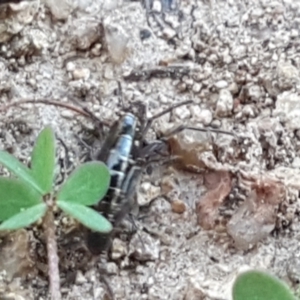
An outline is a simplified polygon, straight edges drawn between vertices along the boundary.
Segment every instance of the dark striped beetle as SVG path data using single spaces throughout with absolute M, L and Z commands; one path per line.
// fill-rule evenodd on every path
M 211 132 L 234 135 L 232 133 L 225 131 L 207 128 L 200 128 L 182 125 L 168 132 L 167 137 L 163 137 L 148 143 L 144 138 L 154 120 L 170 112 L 177 107 L 193 103 L 193 101 L 186 101 L 177 104 L 155 115 L 148 119 L 145 116 L 146 112 L 145 105 L 139 102 L 140 106 L 137 112 L 133 113 L 128 112 L 118 120 L 111 126 L 98 154 L 92 158 L 105 162 L 110 170 L 111 174 L 111 183 L 107 194 L 104 199 L 94 206 L 94 209 L 105 216 L 113 225 L 115 229 L 123 219 L 131 210 L 134 204 L 134 197 L 139 180 L 143 171 L 146 166 L 157 160 L 157 156 L 161 159 L 161 152 L 166 153 L 168 150 L 165 138 L 187 129 L 205 132 Z M 86 228 L 86 240 L 88 248 L 92 254 L 99 254 L 108 249 L 110 245 L 110 241 L 113 236 L 113 232 L 106 234 L 91 231 Z M 100 124 L 108 126 L 108 124 L 97 119 L 90 111 L 59 102 L 43 100 L 24 100 L 13 103 L 1 109 L 0 110 L 5 110 L 11 106 L 29 103 L 40 103 L 64 107 L 91 118 Z
M 111 181 L 109 191 L 103 200 L 98 203 L 94 208 L 101 213 L 113 224 L 115 229 L 123 219 L 132 209 L 137 185 L 144 166 L 149 162 L 149 156 L 156 153 L 158 149 L 158 144 L 151 143 L 145 147 L 143 138 L 149 129 L 153 120 L 179 106 L 191 103 L 191 101 L 187 101 L 176 105 L 149 119 L 144 119 L 144 114 L 146 113 L 144 104 L 140 105 L 138 114 L 142 114 L 137 117 L 131 113 L 127 113 L 112 125 L 98 155 L 93 158 L 105 162 L 111 173 Z M 113 233 L 104 234 L 87 230 L 87 245 L 91 253 L 96 255 L 108 249 Z
M 137 120 L 133 114 L 128 113 L 119 120 L 115 122 L 110 130 L 106 139 L 97 157 L 97 159 L 105 162 L 111 173 L 111 181 L 109 189 L 104 199 L 97 204 L 94 208 L 101 213 L 112 223 L 114 227 L 118 225 L 125 215 L 130 213 L 132 196 L 135 190 L 134 178 L 138 179 L 138 174 L 135 174 L 135 168 L 131 166 L 132 164 L 130 158 L 136 132 Z M 100 254 L 102 251 L 107 249 L 109 245 L 111 234 L 104 234 L 87 230 L 87 245 L 90 251 L 94 254 Z
M 141 115 L 137 116 L 131 113 L 127 113 L 112 125 L 96 159 L 100 160 L 106 163 L 111 173 L 111 181 L 109 190 L 104 199 L 97 204 L 94 208 L 105 216 L 113 225 L 115 229 L 129 212 L 130 212 L 134 205 L 134 198 L 137 186 L 144 168 L 153 162 L 162 152 L 166 153 L 167 148 L 166 140 L 162 138 L 149 143 L 143 139 L 154 120 L 180 106 L 194 103 L 191 101 L 186 101 L 171 107 L 148 119 Z M 113 233 L 104 234 L 87 230 L 87 245 L 92 254 L 96 255 L 109 248 Z M 219 133 L 230 134 L 229 132 L 211 129 L 205 129 L 181 125 L 168 133 L 168 136 L 175 134 L 183 130 L 188 129 L 200 131 L 210 131 Z M 142 113 L 145 114 L 145 108 Z

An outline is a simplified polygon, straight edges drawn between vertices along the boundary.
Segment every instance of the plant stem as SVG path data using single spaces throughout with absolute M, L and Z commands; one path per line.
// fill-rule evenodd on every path
M 61 300 L 60 284 L 59 267 L 59 260 L 57 250 L 57 245 L 55 233 L 55 226 L 53 212 L 49 206 L 44 219 L 43 225 L 45 230 L 47 249 L 48 261 L 48 265 L 49 283 L 50 287 L 49 288 L 52 300 Z

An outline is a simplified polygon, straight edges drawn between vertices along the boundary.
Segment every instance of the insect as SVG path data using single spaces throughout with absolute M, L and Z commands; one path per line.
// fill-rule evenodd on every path
M 137 124 L 137 119 L 133 114 L 128 113 L 123 117 L 114 123 L 103 145 L 97 158 L 102 161 L 105 162 L 111 173 L 111 180 L 109 189 L 104 199 L 100 202 L 94 208 L 101 213 L 112 223 L 114 227 L 118 225 L 125 215 L 130 211 L 131 205 L 130 203 L 134 179 L 137 178 L 130 157 L 136 132 Z M 109 247 L 111 233 L 107 234 L 104 234 L 88 230 L 87 235 L 87 245 L 90 251 L 94 254 L 99 254 Z
M 146 166 L 156 161 L 158 156 L 167 151 L 167 144 L 164 138 L 148 142 L 144 138 L 151 125 L 154 120 L 180 106 L 192 103 L 192 101 L 186 101 L 171 107 L 148 119 L 145 118 L 145 109 L 140 109 L 139 112 L 143 111 L 142 115 L 135 115 L 131 113 L 127 113 L 113 124 L 96 159 L 100 160 L 106 163 L 111 173 L 111 183 L 107 194 L 103 200 L 93 207 L 101 213 L 112 223 L 115 229 L 129 212 L 130 212 L 134 205 L 134 198 L 137 186 L 140 180 L 141 175 Z M 89 250 L 96 255 L 108 249 L 114 233 L 104 234 L 87 230 L 87 234 L 86 239 Z M 180 125 L 167 135 L 172 135 L 186 129 L 202 131 L 208 131 L 205 129 Z M 231 134 L 231 133 L 212 129 L 212 131 L 219 133 Z
M 112 224 L 115 230 L 124 218 L 131 210 L 134 205 L 134 196 L 142 173 L 145 167 L 161 158 L 162 153 L 168 153 L 167 137 L 171 136 L 184 130 L 193 130 L 205 132 L 209 131 L 217 133 L 228 134 L 233 135 L 230 132 L 212 129 L 207 129 L 181 125 L 168 132 L 167 136 L 162 137 L 153 141 L 146 141 L 145 137 L 154 120 L 170 112 L 180 106 L 191 104 L 194 101 L 185 101 L 172 106 L 165 110 L 147 119 L 145 116 L 146 112 L 146 108 L 144 104 L 140 102 L 135 103 L 126 110 L 135 112 L 127 112 L 111 125 L 99 152 L 93 159 L 104 161 L 110 170 L 111 176 L 111 180 L 109 189 L 105 198 L 92 208 L 107 217 Z M 103 252 L 109 248 L 111 240 L 114 235 L 114 231 L 108 234 L 98 233 L 86 229 L 86 240 L 87 246 L 91 253 L 97 255 Z M 92 113 L 85 109 L 82 109 L 58 102 L 45 100 L 33 101 L 24 100 L 13 105 L 31 102 L 36 102 L 64 107 L 75 111 L 95 120 L 96 118 Z M 102 125 L 108 125 L 99 120 Z

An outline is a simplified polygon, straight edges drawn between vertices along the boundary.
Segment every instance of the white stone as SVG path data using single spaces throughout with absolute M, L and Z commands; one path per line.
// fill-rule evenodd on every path
M 152 11 L 155 12 L 156 12 L 160 13 L 162 9 L 162 5 L 160 1 L 156 0 L 154 1 L 153 2 Z
M 288 79 L 298 78 L 299 77 L 299 73 L 297 68 L 291 64 L 289 63 L 285 63 L 279 62 L 277 68 L 277 72 L 279 77 L 282 77 Z
M 194 83 L 192 87 L 193 92 L 195 93 L 199 93 L 201 91 L 202 85 L 199 83 Z
M 220 89 L 224 89 L 224 88 L 228 87 L 228 82 L 225 81 L 225 80 L 221 80 L 219 81 L 214 84 L 216 88 Z
M 122 27 L 116 24 L 106 23 L 104 24 L 105 30 L 105 38 L 108 50 L 111 58 L 114 63 L 119 64 L 123 62 L 127 58 L 128 52 L 128 48 L 129 36 Z
M 249 98 L 250 96 L 251 100 L 255 101 L 257 102 L 261 100 L 262 95 L 260 86 L 256 85 L 251 85 L 248 90 Z
M 76 80 L 85 79 L 85 80 L 89 78 L 90 76 L 90 70 L 86 68 L 81 68 L 83 69 L 75 69 L 73 72 L 73 78 Z
M 163 31 L 163 35 L 166 40 L 173 39 L 171 38 L 175 37 L 176 33 L 176 31 L 171 28 L 166 27 Z
M 185 106 L 180 106 L 182 107 L 179 107 L 174 110 L 174 114 L 179 118 L 181 119 L 185 119 L 189 118 L 191 114 L 189 109 Z
M 220 90 L 216 108 L 216 113 L 221 116 L 225 116 L 229 114 L 233 108 L 233 98 L 229 90 L 225 89 Z
M 76 275 L 75 283 L 76 282 L 78 284 L 82 284 L 86 282 L 87 282 L 87 281 L 86 277 L 81 273 L 83 272 L 78 271 Z
M 276 103 L 276 108 L 273 113 L 274 118 L 275 117 L 281 117 L 282 121 L 286 122 L 287 129 L 290 130 L 296 130 L 300 129 L 300 97 L 298 94 L 287 91 L 284 92 L 278 95 Z
M 192 109 L 193 115 L 197 121 L 197 122 L 201 123 L 206 126 L 210 125 L 210 124 L 212 121 L 213 117 L 211 111 L 207 109 L 202 109 L 198 106 L 197 106 Z
M 71 72 L 75 70 L 75 64 L 73 62 L 69 62 L 66 64 L 66 68 L 68 72 Z

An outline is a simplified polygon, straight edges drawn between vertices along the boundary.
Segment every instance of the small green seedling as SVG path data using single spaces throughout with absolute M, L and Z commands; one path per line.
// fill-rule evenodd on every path
M 48 260 L 49 267 L 50 287 L 51 294 L 53 299 L 57 300 L 61 299 L 59 288 L 59 274 L 58 267 L 57 246 L 55 236 L 55 226 L 53 213 L 53 209 L 57 206 L 62 210 L 92 230 L 107 233 L 112 230 L 112 226 L 110 222 L 94 210 L 88 207 L 95 204 L 104 197 L 107 192 L 110 181 L 110 174 L 105 164 L 98 162 L 89 162 L 80 166 L 75 170 L 61 187 L 57 193 L 54 192 L 55 166 L 55 139 L 53 131 L 50 127 L 46 127 L 39 135 L 36 141 L 31 158 L 31 168 L 27 167 L 10 154 L 4 151 L 0 151 L 0 163 L 13 173 L 17 177 L 5 178 L 0 176 L 0 223 L 1 221 L 0 230 L 14 230 L 28 226 L 42 218 L 47 240 Z
M 270 299 L 275 300 L 296 300 L 295 296 L 292 293 L 287 285 L 283 282 L 277 278 L 265 272 L 255 270 L 251 270 L 243 273 L 239 275 L 234 284 L 233 289 L 233 300 L 266 300 Z

